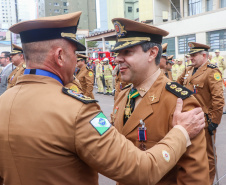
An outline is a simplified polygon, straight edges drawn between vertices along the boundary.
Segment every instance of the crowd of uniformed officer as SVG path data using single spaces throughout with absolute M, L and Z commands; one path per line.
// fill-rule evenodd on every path
M 215 173 L 215 160 L 214 146 L 217 127 L 220 123 L 224 107 L 223 84 L 223 75 L 226 65 L 223 57 L 216 51 L 216 57 L 212 58 L 208 53 L 210 46 L 193 42 L 189 43 L 190 50 L 183 65 L 182 58 L 173 60 L 173 55 L 167 56 L 167 44 L 161 45 L 162 39 L 168 32 L 151 26 L 125 19 L 112 19 L 119 40 L 111 50 L 117 53 L 115 60 L 118 64 L 114 69 L 109 63 L 109 59 L 95 60 L 92 69 L 87 64 L 88 56 L 80 54 L 71 56 L 76 50 L 81 51 L 86 50 L 75 38 L 78 22 L 81 12 L 55 17 L 51 19 L 45 18 L 16 24 L 9 29 L 13 32 L 20 34 L 26 55 L 21 47 L 14 45 L 11 54 L 11 59 L 16 67 L 8 77 L 8 90 L 0 98 L 1 123 L 0 142 L 0 185 L 23 184 L 31 184 L 37 182 L 60 184 L 72 184 L 78 182 L 82 184 L 98 184 L 96 170 L 119 182 L 118 184 L 142 184 L 157 183 L 162 185 L 171 183 L 184 184 L 213 184 Z M 178 97 L 184 100 L 183 111 L 194 110 L 197 106 L 203 108 L 198 111 L 199 118 L 185 115 L 189 122 L 195 124 L 200 123 L 196 134 L 192 135 L 186 127 L 179 126 L 174 128 L 175 121 L 173 115 L 179 109 L 180 114 L 183 108 L 176 107 L 182 103 L 176 98 Z M 111 95 L 115 88 L 115 103 L 110 123 L 103 114 L 94 99 L 93 90 L 95 78 L 98 88 L 97 93 Z M 43 61 L 38 61 L 38 56 L 47 43 L 49 46 L 48 53 Z M 141 62 L 137 56 L 142 57 L 147 64 L 135 64 L 135 62 Z M 77 70 L 74 75 L 75 65 L 67 61 L 77 60 Z M 204 121 L 202 110 L 205 115 L 205 130 L 200 129 Z M 25 117 L 15 113 L 20 112 L 26 112 Z M 131 69 L 125 64 L 127 59 Z M 71 102 L 71 97 L 77 100 Z M 30 35 L 36 34 L 35 39 Z M 128 56 L 135 60 L 129 60 Z M 195 137 L 200 130 L 200 134 Z

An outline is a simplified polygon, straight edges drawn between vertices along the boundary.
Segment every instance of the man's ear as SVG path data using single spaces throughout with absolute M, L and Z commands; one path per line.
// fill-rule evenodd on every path
M 63 65 L 64 59 L 63 61 L 64 56 L 63 58 L 63 52 L 62 48 L 57 48 L 54 53 L 54 58 L 56 62 L 56 64 L 60 67 L 64 66 Z
M 158 55 L 159 49 L 157 46 L 155 46 L 151 48 L 147 51 L 149 54 L 149 61 L 148 59 L 149 62 L 154 61 L 155 61 L 156 56 Z

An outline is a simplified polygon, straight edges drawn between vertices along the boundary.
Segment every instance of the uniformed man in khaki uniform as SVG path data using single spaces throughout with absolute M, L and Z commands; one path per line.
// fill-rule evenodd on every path
M 106 91 L 105 95 L 112 95 L 113 87 L 113 78 L 112 74 L 113 70 L 112 66 L 109 64 L 109 60 L 110 59 L 106 58 L 103 60 L 104 66 L 103 64 L 104 68 L 104 78 L 106 87 Z
M 186 150 L 191 138 L 195 137 L 204 126 L 203 112 L 198 108 L 188 112 L 181 112 L 183 103 L 179 98 L 174 117 L 174 128 L 152 149 L 142 152 L 116 130 L 108 121 L 95 100 L 74 92 L 64 86 L 72 81 L 77 58 L 75 54 L 76 51 L 84 51 L 86 48 L 76 40 L 77 26 L 81 12 L 21 22 L 10 27 L 10 31 L 20 35 L 27 66 L 23 75 L 18 78 L 16 85 L 5 92 L 0 98 L 0 184 L 11 185 L 32 185 L 36 184 L 45 185 L 65 185 L 98 185 L 98 172 L 121 183 L 133 185 L 142 184 L 154 185 L 170 169 L 174 166 L 177 161 Z
M 12 48 L 13 48 L 12 52 L 10 53 L 11 57 L 11 62 L 12 62 L 15 67 L 16 65 L 16 67 L 9 76 L 8 78 L 8 82 L 7 89 L 8 89 L 14 86 L 17 80 L 18 76 L 19 76 L 23 75 L 25 68 L 26 70 L 26 65 L 24 59 L 23 51 L 22 48 L 14 44 L 12 44 Z
M 117 32 L 118 40 L 117 44 L 110 50 L 113 52 L 118 52 L 117 61 L 120 66 L 121 77 L 123 81 L 133 83 L 122 90 L 114 104 L 112 116 L 112 122 L 120 133 L 133 142 L 133 144 L 141 150 L 146 150 L 155 147 L 158 142 L 172 129 L 172 117 L 177 101 L 178 97 L 182 98 L 184 102 L 183 110 L 187 111 L 200 106 L 197 100 L 192 96 L 192 92 L 176 82 L 171 82 L 160 70 L 159 65 L 162 52 L 162 48 L 160 44 L 162 41 L 162 37 L 168 35 L 167 31 L 145 24 L 122 18 L 116 18 L 112 20 Z M 181 185 L 200 185 L 209 184 L 209 177 L 208 160 L 206 150 L 205 132 L 203 130 L 196 138 L 191 140 L 192 145 L 188 149 L 171 171 L 164 176 L 157 184 L 160 185 L 170 185 L 174 184 Z M 168 162 L 171 160 L 168 156 L 163 150 L 163 154 Z M 137 161 L 131 161 L 131 164 L 135 164 Z
M 102 64 L 101 64 L 99 59 L 97 59 L 95 60 L 96 70 L 96 80 L 98 88 L 98 89 L 97 93 L 99 94 L 103 94 L 104 90 L 102 80 L 103 77 Z
M 162 53 L 159 66 L 160 68 L 160 70 L 161 68 L 163 73 L 164 73 L 166 66 L 166 64 L 168 56 L 166 52 L 167 52 L 167 49 L 168 43 L 164 43 L 162 46 Z
M 216 134 L 216 129 L 220 123 L 223 111 L 224 104 L 224 100 L 222 84 L 222 78 L 220 70 L 215 65 L 208 63 L 208 51 L 210 48 L 209 46 L 198 43 L 193 42 L 189 43 L 190 48 L 191 48 L 189 53 L 191 57 L 192 66 L 187 67 L 183 74 L 179 77 L 177 81 L 181 84 L 189 89 L 194 92 L 194 95 L 201 105 L 203 110 L 206 115 L 206 121 L 205 132 L 207 144 L 207 151 L 209 163 L 210 175 L 210 184 L 212 185 L 214 180 L 215 174 L 215 167 L 213 149 L 211 138 L 211 135 Z M 208 124 L 208 118 L 210 122 Z
M 85 96 L 89 97 L 94 98 L 93 92 L 94 80 L 94 75 L 93 70 L 89 68 L 86 64 L 86 59 L 89 57 L 81 54 L 77 54 L 77 66 L 79 69 L 77 73 L 76 77 L 79 81 L 82 87 L 82 91 Z
M 216 55 L 213 59 L 214 62 L 215 60 L 215 64 L 213 63 L 215 65 L 218 67 L 222 74 L 222 78 L 224 79 L 224 71 L 226 68 L 226 63 L 224 59 L 224 57 L 220 56 L 220 51 L 219 50 L 215 50 L 215 55 Z
M 164 73 L 168 79 L 169 78 L 172 82 L 173 81 L 172 74 L 172 70 L 171 72 L 172 68 L 172 66 L 175 64 L 172 62 L 173 56 L 174 55 L 169 55 L 171 56 L 168 56 L 165 69 L 164 72 Z

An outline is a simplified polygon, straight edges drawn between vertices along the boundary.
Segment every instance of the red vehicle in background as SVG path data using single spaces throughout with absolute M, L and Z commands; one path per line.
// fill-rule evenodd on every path
M 94 60 L 99 59 L 101 62 L 104 58 L 108 58 L 109 60 L 109 64 L 111 65 L 114 67 L 113 68 L 115 67 L 114 64 L 112 65 L 112 62 L 113 59 L 114 61 L 114 56 L 113 58 L 114 52 L 102 51 L 95 51 L 92 53 L 91 54 L 89 58 L 90 60 Z

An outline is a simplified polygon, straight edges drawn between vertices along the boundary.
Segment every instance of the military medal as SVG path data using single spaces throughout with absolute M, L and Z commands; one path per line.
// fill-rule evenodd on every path
M 197 93 L 196 86 L 195 84 L 194 87 L 193 85 L 194 91 L 192 92 Z
M 139 127 L 138 128 L 138 139 L 141 143 L 140 142 L 139 148 L 144 151 L 146 150 L 146 145 L 143 143 L 147 141 L 147 137 L 146 132 L 147 128 L 146 130 L 145 124 L 142 119 L 141 121 L 140 119 L 140 124 L 143 126 Z

